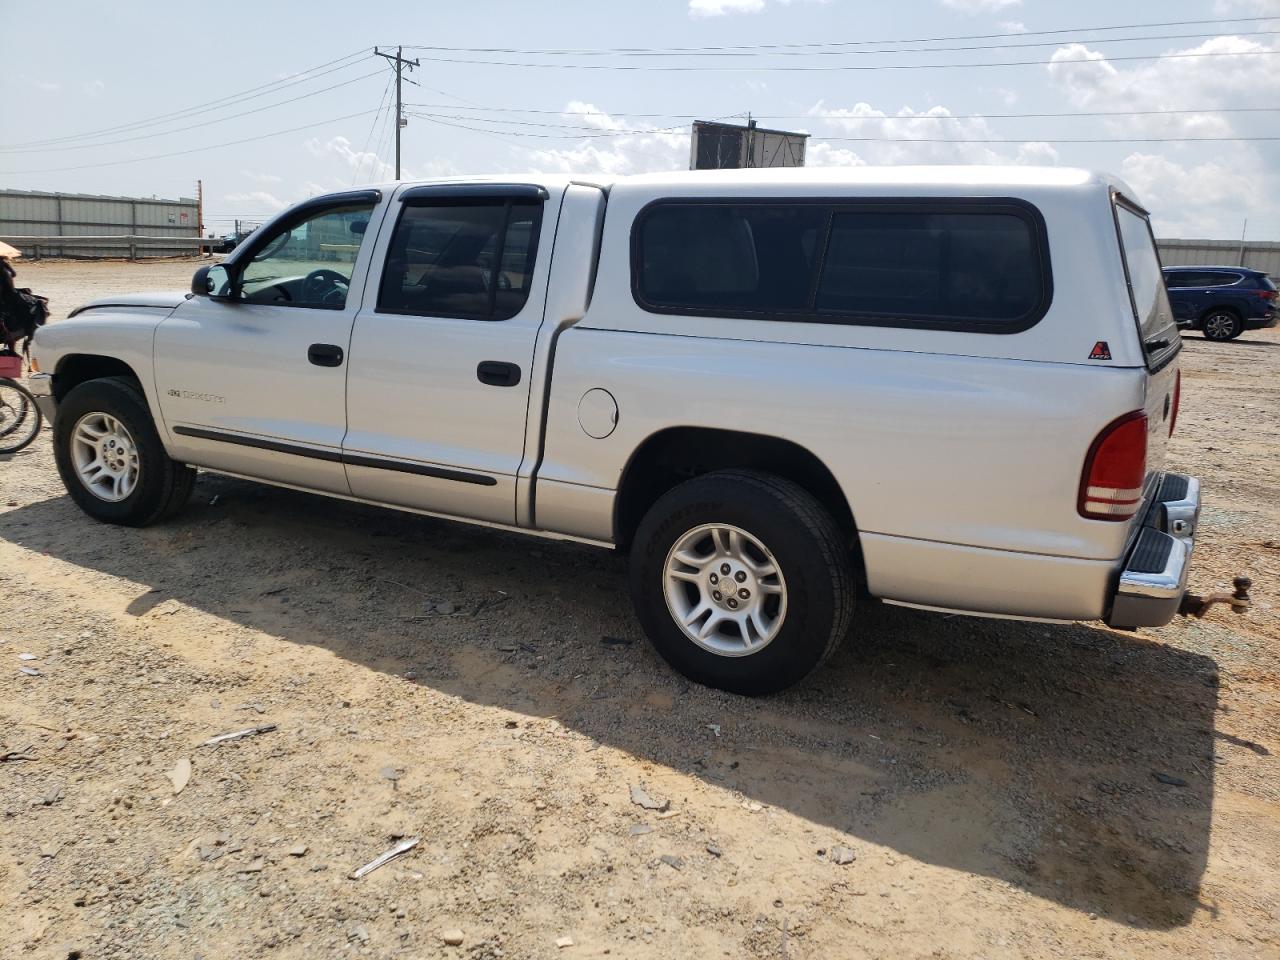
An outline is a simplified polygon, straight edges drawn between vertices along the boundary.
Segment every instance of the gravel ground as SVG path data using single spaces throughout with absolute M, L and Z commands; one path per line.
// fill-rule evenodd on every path
M 781 696 L 750 701 L 697 687 L 672 674 L 642 640 L 628 606 L 622 559 L 597 550 L 549 543 L 202 474 L 189 510 L 168 525 L 136 531 L 91 523 L 63 495 L 46 436 L 0 468 L 0 956 L 16 958 L 619 957 L 845 958 L 1280 957 L 1280 781 L 1276 774 L 1280 628 L 1273 588 L 1280 575 L 1280 329 L 1217 345 L 1189 336 L 1184 353 L 1184 400 L 1171 466 L 1203 477 L 1207 497 L 1192 583 L 1207 591 L 1247 572 L 1257 582 L 1255 610 L 1126 634 L 1101 627 L 988 621 L 867 606 L 845 648 L 811 681 Z M 193 264 L 26 264 L 19 278 L 52 297 L 56 316 L 89 294 L 184 286 Z M 418 846 L 358 881 L 348 874 L 407 837 Z M 217 747 L 201 744 L 218 733 L 271 727 Z M 631 788 L 643 789 L 662 811 L 634 803 Z

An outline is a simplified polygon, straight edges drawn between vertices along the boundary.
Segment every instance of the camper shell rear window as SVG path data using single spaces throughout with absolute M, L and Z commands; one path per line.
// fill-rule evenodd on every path
M 632 230 L 632 284 L 635 301 L 646 311 L 665 314 L 1008 333 L 1029 329 L 1047 312 L 1053 291 L 1044 219 L 1031 204 L 1015 199 L 842 199 L 770 198 L 766 199 L 662 199 L 647 205 L 638 216 Z

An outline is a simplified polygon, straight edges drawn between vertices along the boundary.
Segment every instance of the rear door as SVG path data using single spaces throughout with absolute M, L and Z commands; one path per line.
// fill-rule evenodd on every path
M 1118 195 L 1115 202 L 1115 215 L 1130 296 L 1132 316 L 1144 353 L 1148 374 L 1145 408 L 1148 420 L 1147 477 L 1148 491 L 1163 471 L 1179 372 L 1178 358 L 1181 348 L 1181 339 L 1174 320 L 1147 211 Z
M 552 197 L 544 187 L 531 184 L 447 184 L 401 188 L 376 247 L 374 274 L 353 331 L 347 386 L 347 427 L 343 456 L 352 493 L 360 498 L 446 514 L 510 524 L 515 523 L 516 478 L 524 453 L 534 346 L 543 317 L 547 279 L 561 191 Z

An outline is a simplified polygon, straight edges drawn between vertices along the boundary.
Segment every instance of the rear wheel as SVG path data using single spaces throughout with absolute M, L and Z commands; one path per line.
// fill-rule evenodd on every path
M 54 452 L 58 470 L 70 496 L 89 516 L 105 522 L 142 527 L 171 515 L 185 504 L 195 482 L 196 470 L 168 458 L 140 389 L 134 381 L 124 378 L 106 378 L 86 382 L 74 388 L 60 404 L 54 427 Z
M 1224 341 L 1234 339 L 1243 332 L 1243 324 L 1239 316 L 1231 310 L 1219 309 L 1210 312 L 1203 317 L 1202 327 L 1205 338 L 1216 341 Z
M 778 692 L 802 679 L 830 655 L 848 630 L 854 602 L 853 580 L 845 542 L 835 521 L 813 496 L 793 482 L 769 474 L 743 470 L 710 473 L 681 484 L 662 497 L 641 521 L 632 550 L 631 587 L 637 614 L 654 647 L 674 667 L 694 681 L 736 693 L 755 695 Z

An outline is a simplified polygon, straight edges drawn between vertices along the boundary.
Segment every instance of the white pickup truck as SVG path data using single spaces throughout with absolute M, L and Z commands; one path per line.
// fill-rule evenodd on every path
M 702 683 L 751 694 L 780 690 L 811 672 L 852 628 L 857 597 L 977 615 L 1106 622 L 1121 627 L 1162 625 L 1188 608 L 1187 575 L 1200 502 L 1198 481 L 1162 469 L 1179 406 L 1178 339 L 1146 213 L 1120 181 L 1074 168 L 943 168 L 695 172 L 610 179 L 534 176 L 399 183 L 310 199 L 277 216 L 223 262 L 197 271 L 191 292 L 118 297 L 91 303 L 37 334 L 35 386 L 54 421 L 55 459 L 70 495 L 94 519 L 139 526 L 182 507 L 199 468 L 380 505 L 630 550 L 632 597 L 643 629 L 670 664 Z

